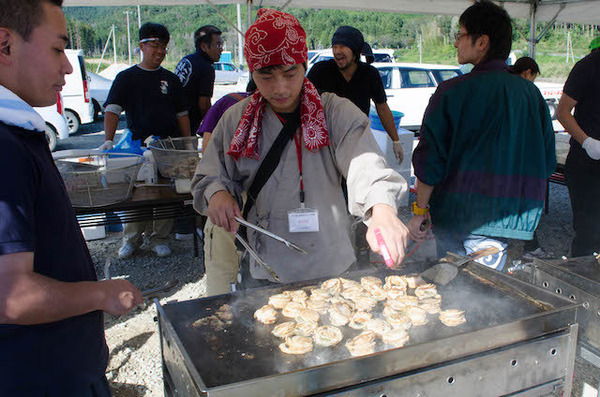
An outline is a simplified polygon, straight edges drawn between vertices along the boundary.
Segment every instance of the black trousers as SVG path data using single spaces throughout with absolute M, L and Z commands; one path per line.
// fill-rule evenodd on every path
M 581 147 L 572 146 L 567 157 L 565 168 L 565 176 L 569 192 L 573 215 L 573 226 L 575 233 L 571 249 L 571 256 L 575 257 L 591 255 L 595 252 L 600 252 L 600 160 L 596 161 L 590 158 Z

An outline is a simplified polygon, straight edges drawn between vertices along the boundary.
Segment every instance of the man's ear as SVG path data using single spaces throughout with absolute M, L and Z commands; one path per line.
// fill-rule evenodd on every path
M 11 46 L 14 40 L 14 36 L 12 32 L 8 29 L 0 26 L 0 64 L 6 65 L 10 62 L 11 54 L 12 54 L 11 50 Z
M 480 51 L 488 52 L 486 51 L 489 50 L 490 40 L 488 35 L 482 35 L 477 38 L 475 45 L 476 43 L 476 48 Z

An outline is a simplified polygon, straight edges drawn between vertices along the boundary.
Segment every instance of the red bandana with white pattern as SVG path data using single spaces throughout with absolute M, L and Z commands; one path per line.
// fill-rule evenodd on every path
M 258 90 L 250 97 L 250 102 L 245 111 L 230 144 L 229 151 L 226 153 L 231 156 L 236 160 L 240 157 L 245 157 L 260 160 L 258 143 L 260 134 L 262 130 L 262 120 L 267 102 Z M 302 139 L 305 145 L 308 150 L 314 152 L 329 145 L 329 140 L 326 122 L 324 112 L 319 94 L 313 84 L 305 77 L 301 94 L 300 110 Z

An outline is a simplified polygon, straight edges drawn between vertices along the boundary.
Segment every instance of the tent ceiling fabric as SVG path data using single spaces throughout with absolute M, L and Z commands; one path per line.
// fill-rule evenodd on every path
M 413 14 L 459 15 L 471 4 L 471 0 L 379 0 L 375 2 L 369 2 L 365 0 L 290 0 L 287 8 L 320 8 L 379 11 Z M 537 21 L 549 21 L 554 17 L 562 4 L 566 5 L 565 9 L 560 12 L 556 20 L 560 22 L 566 22 L 588 24 L 600 24 L 600 0 L 535 0 L 538 4 Z M 203 0 L 64 0 L 64 6 L 100 6 L 175 5 L 208 4 Z M 512 18 L 530 18 L 530 5 L 534 0 L 507 0 L 502 2 Z M 253 5 L 260 5 L 264 7 L 280 7 L 287 3 L 287 0 L 254 0 Z M 246 4 L 246 0 L 210 0 L 214 4 Z

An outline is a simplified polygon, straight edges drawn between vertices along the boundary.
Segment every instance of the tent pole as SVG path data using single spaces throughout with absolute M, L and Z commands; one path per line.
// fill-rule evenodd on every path
M 247 8 L 247 29 L 249 28 L 252 23 L 252 0 L 246 0 Z
M 528 54 L 531 58 L 535 59 L 535 53 L 537 41 L 536 34 L 536 30 L 537 24 L 536 20 L 537 12 L 537 1 L 539 0 L 535 0 L 531 3 L 530 12 L 530 33 L 528 41 Z
M 243 66 L 243 36 L 240 32 L 242 31 L 241 12 L 241 4 L 237 3 L 236 6 L 237 15 L 238 35 L 238 57 L 237 61 L 239 66 Z

